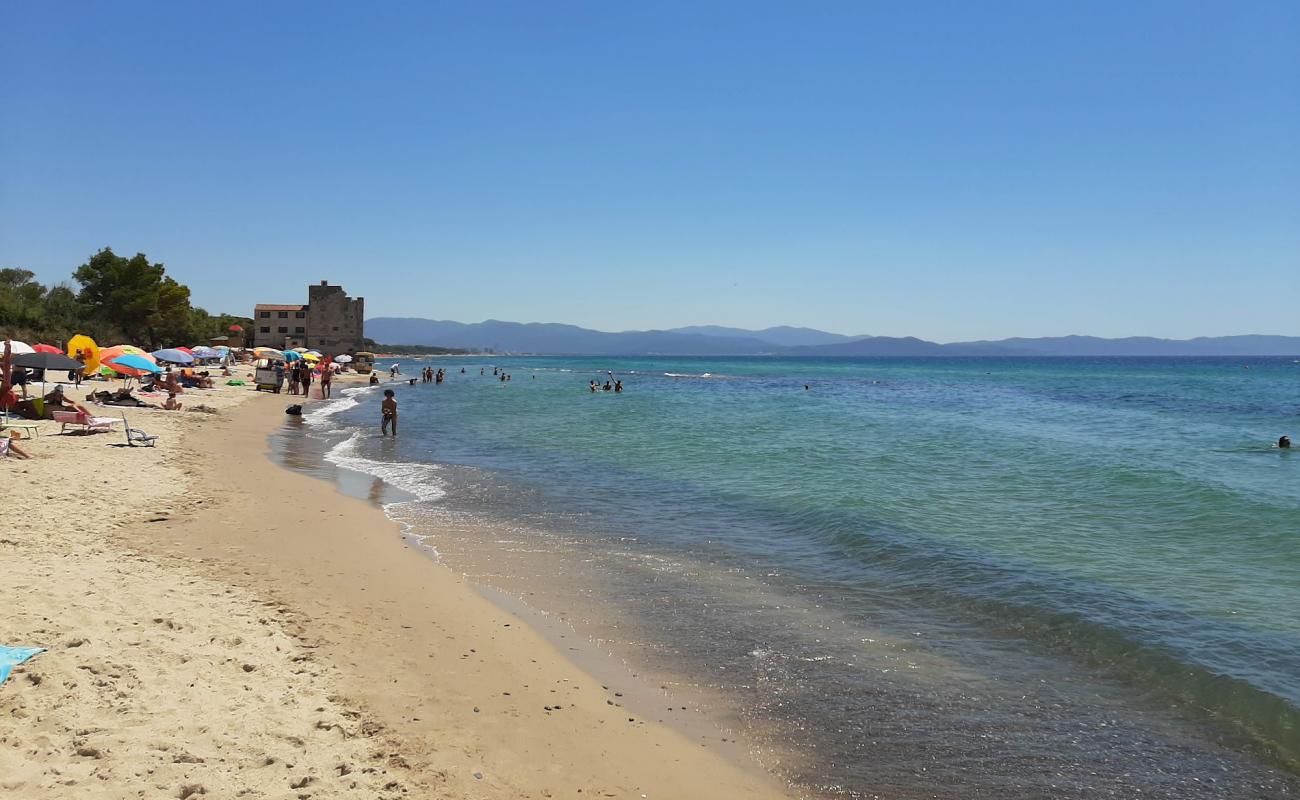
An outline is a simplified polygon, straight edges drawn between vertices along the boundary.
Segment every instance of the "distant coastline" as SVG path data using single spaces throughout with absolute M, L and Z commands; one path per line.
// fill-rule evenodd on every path
M 375 347 L 393 355 L 498 354 L 643 356 L 914 357 L 1006 356 L 1151 357 L 1221 357 L 1300 356 L 1300 336 L 1263 335 L 1257 334 L 1179 339 L 1147 337 L 1106 338 L 1080 335 L 939 343 L 914 337 L 851 336 L 806 328 L 779 327 L 757 330 L 704 326 L 663 330 L 606 332 L 558 323 L 524 323 L 490 320 L 479 323 L 380 317 L 366 321 L 368 335 L 375 340 L 391 343 Z

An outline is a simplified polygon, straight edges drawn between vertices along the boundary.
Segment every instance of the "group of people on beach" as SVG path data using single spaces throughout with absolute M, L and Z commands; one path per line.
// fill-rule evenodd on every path
M 316 381 L 316 371 L 312 365 L 304 359 L 300 359 L 288 365 L 277 361 L 273 367 L 277 380 L 275 392 L 279 393 L 281 387 L 287 380 L 288 394 L 308 397 L 312 383 Z M 329 399 L 332 395 L 332 382 L 334 371 L 333 364 L 322 366 L 319 372 L 319 390 L 321 399 Z

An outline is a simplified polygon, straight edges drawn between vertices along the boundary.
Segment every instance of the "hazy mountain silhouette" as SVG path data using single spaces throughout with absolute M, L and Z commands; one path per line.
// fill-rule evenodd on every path
M 455 348 L 488 349 L 499 352 L 612 355 L 669 354 L 674 355 L 749 355 L 775 352 L 781 348 L 759 340 L 661 331 L 602 332 L 559 323 L 521 323 L 492 320 L 471 324 L 415 318 L 377 318 L 366 321 L 366 335 L 375 341 L 388 344 L 434 345 Z
M 755 331 L 717 326 L 695 326 L 670 330 L 604 332 L 558 323 L 521 323 L 492 320 L 472 324 L 416 318 L 377 318 L 366 321 L 367 336 L 380 343 L 492 350 L 499 352 L 610 355 L 769 355 L 814 356 L 1200 356 L 1300 355 L 1300 337 L 1247 335 L 1176 340 L 1142 337 L 1111 339 L 1087 336 L 1026 338 L 941 344 L 912 337 L 848 336 L 806 328 L 778 327 Z
M 712 325 L 703 325 L 669 329 L 669 332 L 733 338 L 751 338 L 782 347 L 815 346 L 845 343 L 869 337 L 844 335 L 803 327 L 779 326 L 758 330 L 752 330 Z

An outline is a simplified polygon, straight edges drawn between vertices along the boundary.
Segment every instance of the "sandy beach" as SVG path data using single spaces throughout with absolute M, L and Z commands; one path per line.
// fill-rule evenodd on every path
M 327 483 L 277 467 L 266 458 L 268 433 L 283 423 L 290 398 L 225 387 L 184 397 L 216 409 L 216 413 L 130 411 L 130 424 L 161 436 L 157 449 L 124 448 L 122 433 L 61 436 L 51 422 L 27 447 L 33 459 L 3 462 L 10 491 L 0 549 L 0 570 L 10 590 L 0 643 L 48 648 L 0 685 L 0 791 L 28 797 L 662 797 L 783 797 L 788 792 L 754 763 L 623 706 L 624 686 L 601 686 L 529 625 L 481 596 L 463 577 L 409 547 L 398 528 L 372 504 L 342 495 Z

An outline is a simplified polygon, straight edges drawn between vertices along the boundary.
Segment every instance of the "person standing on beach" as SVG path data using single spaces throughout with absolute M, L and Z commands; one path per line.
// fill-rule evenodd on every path
M 304 359 L 300 379 L 303 397 L 308 398 L 313 376 L 313 371 L 311 366 Z
M 331 364 L 326 364 L 322 371 L 320 379 L 320 389 L 322 399 L 327 399 L 331 397 L 331 387 L 333 372 Z
M 393 436 L 397 436 L 397 402 L 395 398 L 394 390 L 388 389 L 384 391 L 384 399 L 381 404 L 381 435 L 387 435 L 388 429 L 391 423 Z

